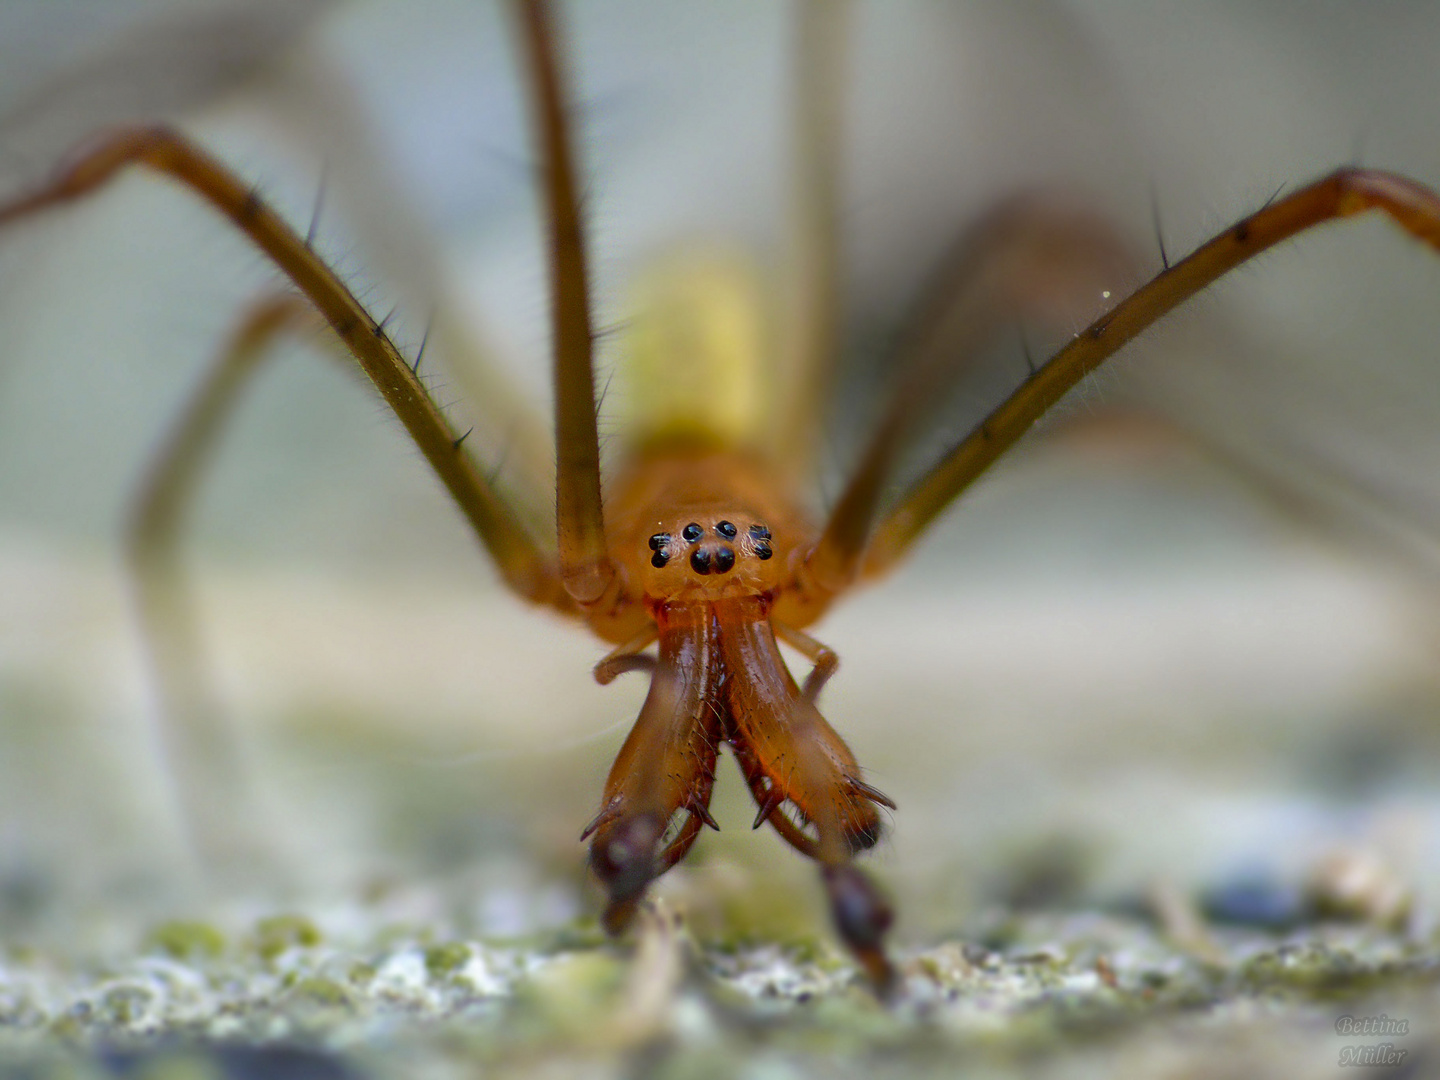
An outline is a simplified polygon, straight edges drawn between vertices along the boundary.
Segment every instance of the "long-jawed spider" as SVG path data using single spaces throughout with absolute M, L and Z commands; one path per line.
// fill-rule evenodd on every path
M 755 444 L 690 416 L 680 427 L 659 421 L 641 433 L 602 496 L 585 245 L 555 37 L 543 2 L 517 2 L 527 62 L 550 238 L 557 468 L 555 555 L 532 536 L 505 497 L 465 453 L 466 433 L 453 431 L 385 330 L 298 233 L 228 169 L 171 129 L 117 130 L 83 149 L 48 183 L 0 208 L 0 224 L 91 194 L 132 164 L 165 173 L 214 206 L 267 254 L 302 293 L 256 310 L 230 359 L 198 402 L 152 486 L 138 533 L 141 548 L 152 550 L 185 492 L 186 470 L 259 346 L 309 311 L 317 311 L 376 386 L 472 525 L 510 588 L 521 597 L 585 622 L 615 649 L 595 670 L 602 684 L 629 670 L 651 671 L 650 695 L 605 784 L 599 812 L 586 830 L 593 867 L 608 891 L 606 928 L 622 930 L 653 879 L 680 860 L 711 819 L 708 808 L 719 746 L 730 745 L 758 805 L 757 826 L 768 822 L 791 846 L 820 863 L 838 932 L 880 988 L 894 979 L 882 942 L 891 916 L 886 901 L 853 860 L 879 838 L 886 797 L 866 782 L 853 756 L 817 710 L 815 699 L 836 665 L 834 654 L 804 633 L 848 587 L 891 568 L 941 512 L 1077 382 L 1154 321 L 1240 263 L 1313 225 L 1377 208 L 1424 242 L 1440 248 L 1440 198 L 1413 182 L 1388 174 L 1348 168 L 1274 200 L 1155 277 L 1077 334 L 891 505 L 883 497 L 907 435 L 968 353 L 1019 319 L 1046 319 L 1120 259 L 1107 230 L 1084 216 L 1035 204 L 1009 205 L 984 220 L 962 243 L 895 357 L 902 383 L 861 461 L 823 525 L 804 512 L 792 443 L 813 443 L 818 381 L 833 356 L 833 253 L 825 249 L 834 194 L 824 181 L 813 183 L 814 247 L 813 322 L 782 395 L 793 421 L 771 444 Z M 799 685 L 780 659 L 778 639 L 814 661 L 813 673 Z M 830 118 L 807 129 L 813 163 L 824 163 Z

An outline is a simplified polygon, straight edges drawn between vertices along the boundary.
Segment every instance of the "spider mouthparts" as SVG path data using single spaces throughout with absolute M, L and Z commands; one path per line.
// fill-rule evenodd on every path
M 618 814 L 620 803 L 620 799 L 611 799 L 586 826 L 580 835 L 579 839 L 582 843 L 603 825 L 614 819 Z
M 758 812 L 751 829 L 758 830 L 769 819 L 772 814 L 786 799 L 784 791 L 777 785 L 772 784 L 762 799 L 757 798 L 759 805 Z
M 687 803 L 685 808 L 705 825 L 717 832 L 721 831 L 720 827 L 709 810 L 707 805 L 698 798 L 693 798 Z
M 854 777 L 847 777 L 846 780 L 849 786 L 857 793 L 873 802 L 883 806 L 893 811 L 898 809 L 896 803 L 881 791 L 869 784 Z

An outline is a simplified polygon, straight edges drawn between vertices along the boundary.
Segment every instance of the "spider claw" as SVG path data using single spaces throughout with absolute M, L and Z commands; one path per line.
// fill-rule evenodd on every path
M 721 831 L 720 827 L 710 812 L 707 806 L 698 797 L 692 796 L 691 800 L 686 804 L 685 809 L 704 824 L 717 832 Z
M 784 791 L 772 783 L 762 799 L 759 793 L 755 792 L 759 809 L 751 829 L 757 830 L 764 824 L 786 799 Z
M 618 797 L 609 801 L 586 826 L 580 835 L 579 840 L 584 842 L 601 827 L 614 819 L 618 815 L 621 801 Z
M 856 793 L 869 800 L 893 811 L 898 810 L 897 804 L 889 797 L 871 785 L 854 777 L 846 777 L 846 782 Z

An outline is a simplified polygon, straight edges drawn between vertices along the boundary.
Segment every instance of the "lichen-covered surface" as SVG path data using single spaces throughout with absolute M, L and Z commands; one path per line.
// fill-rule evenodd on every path
M 1215 934 L 1215 954 L 1203 960 L 1171 943 L 1148 919 L 1100 912 L 997 917 L 970 938 L 909 947 L 902 953 L 903 985 L 895 1000 L 882 1004 L 822 939 L 793 943 L 695 941 L 670 908 L 650 912 L 635 944 L 607 945 L 584 921 L 522 941 L 466 939 L 443 921 L 395 922 L 395 910 L 420 900 L 415 893 L 290 915 L 161 926 L 105 956 L 79 947 L 9 948 L 0 969 L 0 1055 L 7 1077 L 434 1077 L 493 1076 L 803 1077 L 949 1076 L 961 1066 L 983 1076 L 1317 1076 L 1360 1047 L 1388 1047 L 1405 1065 L 1399 1075 L 1425 1075 L 1440 1055 L 1438 942 L 1360 927 L 1313 925 L 1283 936 L 1243 930 Z M 1405 1034 L 1343 1034 L 1344 1018 L 1386 1017 Z

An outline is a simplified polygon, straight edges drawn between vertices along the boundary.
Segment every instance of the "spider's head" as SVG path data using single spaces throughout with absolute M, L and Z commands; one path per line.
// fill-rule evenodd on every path
M 773 591 L 782 582 L 784 561 L 769 527 L 743 512 L 717 512 L 669 522 L 648 537 L 649 565 L 646 573 L 645 592 L 655 598 L 671 599 L 683 596 L 719 598 Z

